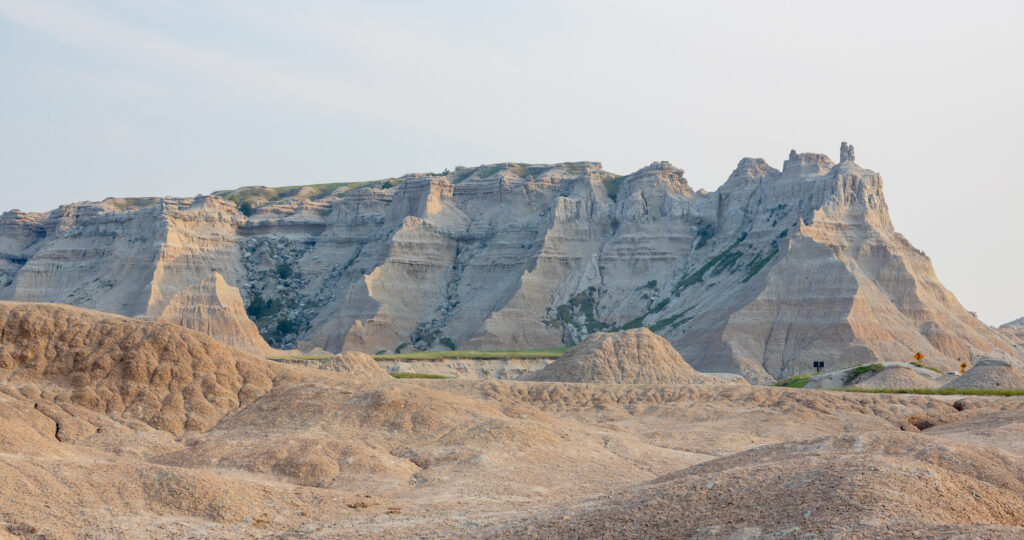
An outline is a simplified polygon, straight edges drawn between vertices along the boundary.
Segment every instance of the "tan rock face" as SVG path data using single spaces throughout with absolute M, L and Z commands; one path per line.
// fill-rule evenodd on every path
M 538 372 L 525 376 L 523 380 L 558 382 L 576 382 L 630 384 L 642 383 L 653 384 L 668 384 L 719 383 L 718 379 L 700 374 L 684 360 L 668 341 L 644 327 L 615 333 L 595 333 L 561 357 Z
M 275 352 L 260 335 L 257 327 L 247 316 L 244 304 L 238 289 L 228 285 L 219 273 L 215 272 L 197 285 L 185 287 L 170 300 L 159 317 L 160 322 L 180 325 L 207 335 L 234 347 L 259 355 L 267 355 Z
M 285 190 L 247 188 L 210 197 L 74 204 L 46 214 L 7 213 L 0 217 L 0 299 L 61 302 L 133 316 L 158 316 L 178 293 L 217 271 L 239 291 L 263 336 L 276 348 L 315 348 L 368 352 L 439 348 L 521 349 L 571 345 L 596 332 L 644 326 L 665 337 L 693 366 L 702 371 L 740 373 L 753 382 L 807 372 L 821 359 L 830 370 L 878 361 L 907 361 L 920 350 L 930 365 L 949 370 L 976 356 L 1011 357 L 1019 353 L 1004 336 L 969 314 L 939 282 L 927 257 L 892 229 L 878 173 L 859 167 L 848 144 L 837 165 L 826 155 L 792 152 L 779 171 L 762 159 L 744 158 L 717 192 L 692 191 L 681 170 L 661 161 L 624 177 L 607 173 L 596 162 L 547 165 L 504 164 L 457 170 L 446 175 L 416 175 L 363 185 Z

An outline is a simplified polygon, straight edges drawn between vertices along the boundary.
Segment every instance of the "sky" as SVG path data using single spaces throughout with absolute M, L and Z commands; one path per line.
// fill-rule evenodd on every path
M 0 0 L 0 210 L 44 211 L 69 202 L 118 196 L 193 195 L 246 185 L 283 185 L 366 180 L 496 162 L 600 161 L 611 172 L 625 173 L 664 159 L 684 169 L 693 188 L 717 189 L 742 157 L 762 157 L 779 169 L 790 150 L 837 155 L 841 140 L 855 144 L 858 165 L 881 172 L 895 228 L 931 257 L 940 280 L 987 323 L 999 324 L 1024 315 L 1023 180 L 1020 171 L 1024 131 L 1024 2 L 913 2 L 778 2 L 520 1 L 515 2 L 159 0 Z

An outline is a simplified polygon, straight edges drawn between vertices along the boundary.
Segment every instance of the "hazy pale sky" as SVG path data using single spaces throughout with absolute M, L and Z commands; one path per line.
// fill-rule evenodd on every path
M 1024 181 L 1017 169 L 1024 144 L 1024 2 L 550 2 L 274 2 L 247 0 L 120 0 L 100 1 L 0 0 L 0 209 L 46 210 L 67 202 L 116 196 L 191 195 L 244 185 L 277 185 L 364 180 L 494 162 L 600 161 L 612 172 L 627 173 L 659 159 L 682 167 L 694 188 L 716 189 L 743 156 L 763 157 L 778 168 L 791 149 L 836 155 L 843 139 L 856 145 L 858 163 L 884 175 L 888 205 L 897 229 L 931 257 L 939 276 L 967 308 L 992 325 L 1024 315 L 1024 211 Z

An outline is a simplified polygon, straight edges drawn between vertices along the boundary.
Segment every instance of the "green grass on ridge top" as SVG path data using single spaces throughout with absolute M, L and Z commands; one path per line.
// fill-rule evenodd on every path
M 804 374 L 791 376 L 776 383 L 775 386 L 791 388 L 804 388 L 811 378 L 817 375 L 815 372 L 810 374 Z
M 416 351 L 407 353 L 371 355 L 377 360 L 432 360 L 450 358 L 487 359 L 522 358 L 557 358 L 563 355 L 570 347 L 561 347 L 557 348 L 532 349 L 510 350 L 451 350 L 429 351 Z M 333 355 L 275 355 L 267 358 L 277 361 L 285 361 L 325 360 L 333 357 Z
M 836 388 L 835 391 L 866 393 L 916 394 L 921 395 L 969 395 L 992 396 L 1024 396 L 1024 390 L 980 389 L 936 388 L 910 389 L 879 389 L 857 388 Z

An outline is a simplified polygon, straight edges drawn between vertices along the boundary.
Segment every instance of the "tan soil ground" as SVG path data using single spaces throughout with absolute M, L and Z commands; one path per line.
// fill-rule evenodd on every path
M 1018 398 L 861 394 L 727 384 L 620 384 L 452 380 L 396 380 L 278 364 L 232 349 L 196 332 L 68 307 L 0 302 L 0 534 L 21 538 L 346 537 L 758 537 L 881 537 L 970 535 L 983 538 L 1020 537 L 1024 532 L 1024 399 Z
M 287 363 L 307 367 L 347 374 L 359 377 L 374 378 L 391 378 L 387 371 L 380 366 L 370 354 L 354 351 L 346 351 L 324 360 L 317 359 L 307 360 L 288 360 Z
M 666 339 L 654 333 L 645 327 L 612 333 L 599 332 L 589 336 L 562 356 L 538 372 L 524 376 L 521 380 L 556 382 L 580 382 L 622 384 L 646 383 L 659 384 L 702 383 L 720 382 L 720 379 L 703 375 L 692 368 Z

